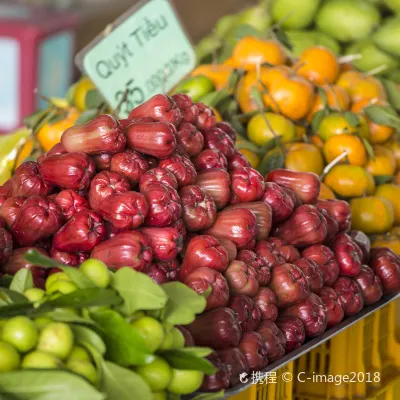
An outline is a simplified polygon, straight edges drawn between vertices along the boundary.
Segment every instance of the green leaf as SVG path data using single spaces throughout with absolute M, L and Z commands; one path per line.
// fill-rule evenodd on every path
M 3 394 L 10 394 L 19 400 L 71 400 L 72 397 L 75 400 L 105 400 L 106 396 L 98 391 L 83 378 L 63 370 L 19 370 L 0 374 L 0 398 L 3 398 Z
M 102 338 L 92 329 L 84 326 L 76 325 L 72 325 L 73 332 L 78 343 L 83 345 L 88 344 L 94 348 L 99 354 L 104 355 L 106 352 L 106 346 Z
M 34 310 L 35 310 L 33 304 L 29 303 L 16 303 L 18 304 L 13 304 L 5 305 L 0 307 L 0 318 L 6 318 L 15 316 L 23 314 L 25 315 L 28 314 Z
M 191 399 L 192 400 L 218 400 L 223 399 L 225 398 L 225 394 L 223 390 L 222 391 L 211 393 L 203 393 L 198 395 Z
M 215 107 L 222 101 L 226 99 L 230 96 L 227 90 L 228 89 L 221 89 L 223 90 L 215 91 L 206 94 L 202 97 L 201 97 L 199 101 L 204 103 L 205 104 L 210 107 Z
M 0 279 L 0 287 L 9 287 L 12 281 L 13 278 L 14 277 L 8 274 L 4 274 Z
M 256 86 L 253 86 L 251 89 L 250 93 L 250 97 L 255 101 L 259 109 L 262 109 L 264 106 L 264 104 L 262 96 L 259 90 Z
M 122 301 L 121 297 L 112 289 L 92 288 L 85 289 L 81 289 L 71 293 L 57 297 L 42 304 L 38 309 L 39 311 L 43 306 L 43 309 L 47 309 L 49 305 L 56 308 L 69 307 L 76 308 L 80 308 L 96 306 L 111 306 L 120 304 Z
M 44 314 L 47 317 L 59 322 L 74 323 L 78 323 L 82 324 L 93 325 L 94 323 L 93 321 L 87 318 L 79 316 L 74 312 L 71 310 L 64 308 L 59 308 L 61 309 L 56 309 L 53 311 L 48 312 Z M 43 315 L 43 313 L 39 313 L 39 315 Z M 33 315 L 35 314 L 34 312 Z
M 272 29 L 272 31 L 275 35 L 278 41 L 286 48 L 291 51 L 293 50 L 293 46 L 289 39 L 289 38 L 282 28 L 276 25 Z
M 32 274 L 31 270 L 30 270 L 26 268 L 21 268 L 23 269 L 18 270 L 13 279 L 10 285 L 9 289 L 19 293 L 23 294 L 26 290 L 34 287 Z
M 164 320 L 173 325 L 187 325 L 194 321 L 196 315 L 204 311 L 206 304 L 206 299 L 202 296 L 201 296 L 185 285 L 179 282 L 170 282 L 162 285 L 162 287 L 166 292 L 168 296 L 168 300 L 164 310 Z
M 281 143 L 281 137 L 279 136 L 275 138 L 268 141 L 260 148 L 259 147 L 258 154 L 262 157 L 264 157 L 266 154 L 268 152 Z
M 1 288 L 0 291 L 1 292 L 13 303 L 16 304 L 24 304 L 29 303 L 29 300 L 22 294 L 20 292 L 5 288 Z
M 318 87 L 317 90 L 321 100 L 324 110 L 327 106 L 328 108 L 328 101 L 327 96 L 325 90 L 320 87 Z
M 235 92 L 236 89 L 242 75 L 242 72 L 236 69 L 234 69 L 230 74 L 228 78 L 228 92 L 231 93 Z
M 371 105 L 365 108 L 364 110 L 368 118 L 374 122 L 380 125 L 384 125 L 392 127 L 400 130 L 400 119 L 392 108 L 383 106 Z
M 259 38 L 263 38 L 264 34 L 252 26 L 247 24 L 242 24 L 238 26 L 237 26 L 232 32 L 230 36 L 234 38 L 236 42 L 243 38 L 249 36 L 251 36 Z
M 374 151 L 372 146 L 368 140 L 366 138 L 359 136 L 359 137 L 363 143 L 366 150 L 367 154 L 369 158 L 374 159 L 375 157 Z
M 378 176 L 374 176 L 374 180 L 377 186 L 378 185 L 379 185 L 392 182 L 394 177 L 395 176 L 389 175 L 376 175 Z
M 113 400 L 133 400 L 131 399 L 149 400 L 153 400 L 153 395 L 149 386 L 143 379 L 141 376 L 134 372 L 106 360 L 103 364 L 103 380 L 102 389 L 106 394 L 108 399 Z
M 348 124 L 352 127 L 357 127 L 360 125 L 360 121 L 358 117 L 355 113 L 349 111 L 345 111 L 344 114 L 346 120 Z
M 327 111 L 324 109 L 321 110 L 317 111 L 313 116 L 311 124 L 312 131 L 313 133 L 317 133 L 320 125 L 323 119 L 326 115 Z
M 386 90 L 386 92 L 388 96 L 389 101 L 393 108 L 397 109 L 395 110 L 400 110 L 400 90 L 397 83 L 394 82 L 390 80 L 381 78 L 383 79 L 379 79 L 381 80 Z
M 37 266 L 40 266 L 45 268 L 58 267 L 65 267 L 65 264 L 60 263 L 53 259 L 43 255 L 43 254 L 35 250 L 29 250 L 25 253 L 24 258 L 31 263 Z
M 217 370 L 209 360 L 199 357 L 194 354 L 190 352 L 185 351 L 185 349 L 173 349 L 171 350 L 162 351 L 162 355 L 168 362 L 172 367 L 177 369 L 196 370 L 203 372 L 209 375 L 214 374 Z
M 67 115 L 67 111 L 63 112 L 58 112 L 54 114 L 54 115 L 49 118 L 47 122 L 51 125 L 56 123 L 65 119 Z
M 82 273 L 79 269 L 71 267 L 65 266 L 61 266 L 63 267 L 60 267 L 67 275 L 70 279 L 78 288 L 83 289 L 91 288 L 95 288 L 96 286 L 93 282 Z
M 49 110 L 45 109 L 47 110 L 39 110 L 28 116 L 23 119 L 23 123 L 29 128 L 33 129 L 38 125 L 39 125 L 44 118 L 49 114 Z
M 106 355 L 108 359 L 120 365 L 124 366 L 143 365 L 153 361 L 154 357 L 148 349 L 144 340 L 137 330 L 132 327 L 120 314 L 112 310 L 96 311 L 90 315 L 96 323 L 102 334 L 106 345 L 107 351 Z
M 235 147 L 240 150 L 241 149 L 246 149 L 251 151 L 257 153 L 261 150 L 260 149 L 258 146 L 251 142 L 247 141 L 242 141 L 238 143 L 236 143 Z
M 88 109 L 81 113 L 77 120 L 76 120 L 74 125 L 80 125 L 85 124 L 95 118 L 98 114 L 98 110 L 96 109 Z
M 75 105 L 74 102 L 74 98 L 75 92 L 78 82 L 77 82 L 70 86 L 66 94 L 66 99 L 68 103 L 70 106 Z
M 163 308 L 167 301 L 167 296 L 164 290 L 149 277 L 130 268 L 121 268 L 115 273 L 112 284 L 112 287 L 117 291 L 124 301 L 120 308 L 121 312 L 125 315 L 129 316 L 138 310 L 151 310 Z
M 96 89 L 92 89 L 88 91 L 87 92 L 85 98 L 85 105 L 87 109 L 98 109 L 103 103 L 104 105 L 104 99 L 101 95 L 99 91 Z
M 278 150 L 271 153 L 266 154 L 259 167 L 258 170 L 263 176 L 275 169 L 283 168 L 285 164 L 285 156 L 279 148 Z
M 211 354 L 214 351 L 210 348 L 206 347 L 187 347 L 183 349 L 180 349 L 185 352 L 189 353 L 198 357 L 205 357 Z

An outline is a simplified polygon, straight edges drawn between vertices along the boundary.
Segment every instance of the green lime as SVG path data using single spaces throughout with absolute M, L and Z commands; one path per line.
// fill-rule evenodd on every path
M 95 384 L 96 384 L 97 380 L 97 372 L 95 367 L 91 363 L 87 361 L 77 360 L 69 360 L 66 365 L 67 368 L 73 372 L 82 376 L 87 379 L 90 383 Z
M 20 355 L 14 347 L 8 343 L 0 341 L 0 373 L 12 371 L 18 369 L 20 362 Z
M 204 374 L 202 372 L 193 370 L 188 370 L 172 369 L 172 378 L 168 386 L 167 390 L 172 393 L 184 395 L 192 393 L 199 389 L 203 381 Z
M 38 340 L 38 330 L 36 326 L 33 321 L 28 318 L 24 316 L 17 316 L 7 321 L 4 325 L 2 335 L 2 339 L 16 348 L 20 352 L 24 353 L 29 351 L 35 347 Z
M 53 369 L 60 368 L 62 362 L 58 358 L 51 354 L 44 352 L 35 350 L 25 356 L 22 362 L 22 368 L 48 369 Z
M 74 337 L 71 328 L 67 324 L 59 322 L 52 322 L 43 328 L 40 334 L 37 349 L 52 354 L 61 359 L 67 358 L 71 351 L 73 347 L 74 341 Z
M 145 341 L 147 346 L 150 351 L 154 352 L 159 349 L 164 339 L 164 329 L 161 323 L 157 319 L 150 317 L 146 316 L 139 319 L 132 321 L 131 324 L 141 335 Z
M 89 259 L 82 263 L 79 268 L 85 276 L 91 280 L 95 285 L 101 288 L 107 288 L 110 283 L 110 274 L 106 264 L 99 260 L 93 259 Z
M 172 370 L 168 363 L 164 359 L 160 357 L 156 357 L 152 362 L 146 365 L 137 367 L 136 371 L 150 386 L 151 390 L 155 392 L 165 390 L 170 382 L 172 375 Z

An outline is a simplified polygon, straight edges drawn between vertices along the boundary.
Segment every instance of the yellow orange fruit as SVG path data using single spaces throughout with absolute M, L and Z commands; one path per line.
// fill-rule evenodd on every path
M 367 154 L 366 149 L 362 141 L 358 136 L 346 134 L 341 134 L 343 135 L 332 136 L 325 142 L 323 150 L 324 155 L 328 164 L 345 152 L 348 153 L 346 157 L 339 162 L 343 163 L 348 162 L 353 165 L 364 166 L 367 162 Z

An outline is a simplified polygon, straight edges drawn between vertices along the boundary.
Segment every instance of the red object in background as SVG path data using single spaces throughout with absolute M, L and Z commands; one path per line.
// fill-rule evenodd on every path
M 42 95 L 57 97 L 64 96 L 72 81 L 74 48 L 75 46 L 74 29 L 78 22 L 77 16 L 69 12 L 51 10 L 43 8 L 19 4 L 13 1 L 6 5 L 2 4 L 0 19 L 0 53 L 2 57 L 2 82 L 5 82 L 0 87 L 0 133 L 8 132 L 22 125 L 22 119 L 33 112 L 38 108 L 40 100 L 33 92 L 36 87 Z

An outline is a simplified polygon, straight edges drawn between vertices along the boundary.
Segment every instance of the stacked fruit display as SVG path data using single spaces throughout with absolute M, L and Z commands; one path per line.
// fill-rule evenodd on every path
M 215 391 L 233 386 L 238 382 L 239 372 L 260 369 L 301 345 L 307 337 L 316 337 L 346 316 L 356 315 L 365 305 L 374 304 L 383 295 L 400 291 L 400 259 L 387 248 L 370 250 L 369 240 L 362 232 L 350 231 L 351 211 L 345 200 L 319 200 L 320 180 L 316 174 L 278 169 L 268 173 L 264 179 L 235 147 L 236 133 L 230 124 L 216 121 L 213 111 L 203 103 L 194 103 L 185 93 L 172 96 L 158 95 L 131 111 L 128 119 L 119 121 L 109 115 L 100 115 L 84 125 L 76 125 L 63 132 L 60 142 L 36 161 L 24 162 L 0 189 L 0 215 L 2 219 L 0 261 L 2 274 L 12 275 L 29 268 L 37 286 L 46 288 L 48 295 L 75 295 L 83 279 L 59 280 L 44 267 L 54 265 L 72 274 L 77 271 L 85 272 L 88 257 L 102 262 L 116 272 L 111 282 L 112 289 L 145 296 L 141 282 L 131 282 L 122 274 L 144 272 L 165 289 L 179 280 L 206 298 L 206 312 L 193 322 L 194 315 L 204 309 L 195 306 L 188 292 L 172 304 L 183 307 L 190 314 L 188 319 L 172 324 L 187 324 L 196 345 L 208 345 L 217 351 L 208 358 L 219 370 L 215 375 L 208 369 L 201 389 Z M 163 320 L 165 313 L 174 315 L 168 303 L 155 317 Z M 169 383 L 153 391 L 167 389 L 174 393 L 174 385 Z M 128 303 L 137 311 L 145 308 L 136 304 L 137 299 Z M 39 252 L 34 259 L 25 255 L 33 250 Z M 174 286 L 167 294 L 172 297 L 179 286 Z M 54 261 L 49 262 L 45 255 L 50 255 Z M 116 281 L 124 288 L 117 290 Z M 73 268 L 84 262 L 80 269 Z

